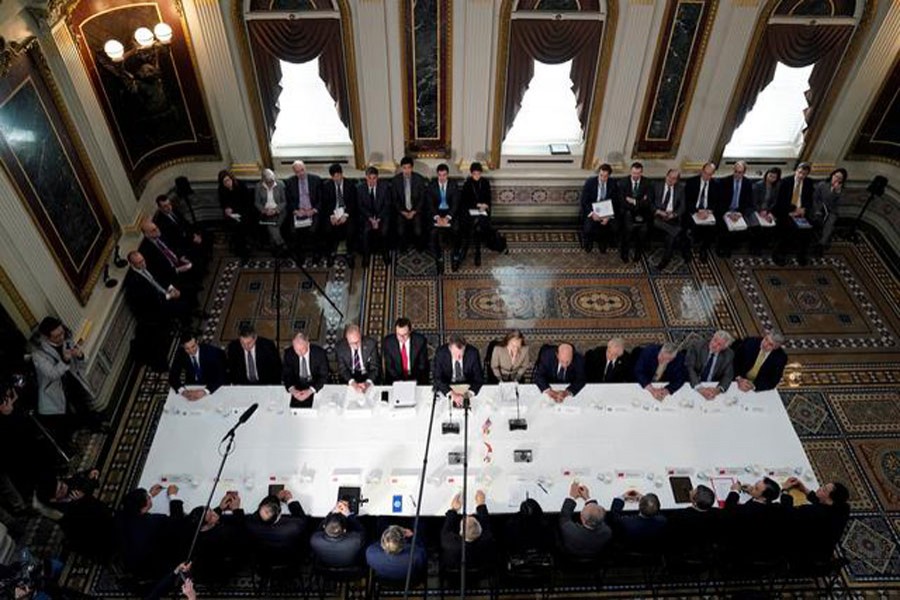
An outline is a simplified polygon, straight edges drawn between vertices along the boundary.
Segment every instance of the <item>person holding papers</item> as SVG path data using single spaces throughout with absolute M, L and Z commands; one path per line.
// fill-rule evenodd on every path
M 276 179 L 274 172 L 270 169 L 262 169 L 261 178 L 255 189 L 254 196 L 254 205 L 260 216 L 259 224 L 266 227 L 273 249 L 277 253 L 282 253 L 285 248 L 284 239 L 282 235 L 282 227 L 284 223 L 287 204 L 286 201 L 284 184 Z
M 300 160 L 295 160 L 292 165 L 293 175 L 284 181 L 286 209 L 290 216 L 290 229 L 298 262 L 302 263 L 305 249 L 309 247 L 314 248 L 314 254 L 317 258 L 320 254 L 319 233 L 322 226 L 320 192 L 322 183 L 320 177 L 307 172 L 305 164 Z
M 655 399 L 660 400 L 679 389 L 683 385 L 685 378 L 684 361 L 682 355 L 677 352 L 677 346 L 671 342 L 661 345 L 651 345 L 644 348 L 641 352 L 635 365 L 634 376 L 639 385 L 651 393 Z M 665 386 L 657 385 L 665 382 Z
M 735 372 L 739 388 L 743 391 L 767 391 L 775 388 L 781 380 L 788 358 L 782 347 L 784 343 L 784 337 L 778 332 L 768 332 L 765 337 L 753 337 L 742 340 L 737 349 L 735 357 Z
M 190 401 L 195 401 L 213 393 L 226 382 L 226 359 L 224 351 L 220 348 L 205 343 L 199 344 L 196 337 L 193 333 L 185 333 L 181 339 L 179 348 L 176 352 L 169 374 L 169 383 L 171 388 Z
M 461 224 L 460 211 L 461 202 L 459 189 L 457 183 L 449 179 L 449 167 L 442 162 L 437 168 L 437 177 L 428 184 L 426 193 L 428 198 L 430 236 L 430 247 L 436 263 L 437 272 L 440 276 L 444 271 L 442 236 L 451 236 L 453 251 L 451 266 L 453 271 L 457 271 L 461 260 L 461 249 L 460 228 Z
M 466 256 L 471 239 L 475 240 L 475 253 L 474 262 L 475 266 L 481 266 L 481 247 L 488 234 L 492 232 L 490 217 L 492 198 L 490 182 L 483 177 L 483 169 L 480 162 L 473 162 L 470 166 L 470 175 L 463 184 L 461 195 L 463 207 L 461 215 L 463 222 L 461 233 L 463 237 L 463 245 L 461 253 L 462 260 Z
M 721 215 L 719 227 L 719 241 L 717 249 L 718 256 L 729 257 L 742 232 L 747 231 L 749 224 L 747 220 L 751 214 L 752 196 L 752 184 L 745 176 L 747 165 L 744 161 L 737 161 L 734 165 L 732 175 L 724 177 L 719 180 L 721 192 Z
M 770 237 L 770 232 L 774 230 L 776 224 L 774 213 L 781 176 L 781 170 L 777 167 L 772 167 L 767 170 L 762 180 L 758 181 L 753 185 L 750 208 L 748 212 L 748 224 L 750 228 L 750 236 L 749 249 L 751 253 L 756 256 L 760 255 L 762 248 Z
M 379 384 L 381 380 L 380 360 L 376 341 L 371 338 L 362 336 L 359 326 L 355 324 L 350 324 L 345 327 L 343 339 L 338 342 L 335 348 L 335 353 L 338 373 L 341 380 L 346 382 L 357 391 L 363 393 L 373 384 Z
M 616 182 L 611 178 L 612 167 L 605 163 L 600 166 L 596 177 L 591 177 L 586 180 L 582 189 L 581 202 L 583 227 L 582 228 L 582 241 L 585 252 L 590 252 L 596 242 L 601 253 L 605 253 L 612 240 L 614 231 L 621 217 L 621 209 Z
M 463 395 L 452 389 L 457 384 L 467 384 L 473 395 L 477 395 L 484 382 L 481 360 L 477 349 L 473 346 L 467 345 L 465 338 L 457 334 L 451 334 L 448 339 L 448 343 L 441 346 L 435 353 L 433 369 L 433 382 L 435 390 L 445 395 L 449 395 L 456 406 L 462 406 L 464 399 Z
M 323 230 L 329 254 L 328 259 L 329 266 L 333 264 L 337 249 L 341 240 L 346 241 L 347 263 L 352 270 L 354 263 L 354 253 L 356 249 L 357 210 L 356 201 L 356 183 L 344 178 L 342 167 L 338 162 L 329 166 L 330 179 L 321 185 L 321 206 Z
M 569 343 L 562 343 L 557 346 L 549 345 L 542 346 L 535 368 L 533 379 L 539 390 L 557 403 L 561 403 L 567 398 L 578 394 L 586 383 L 586 376 L 583 356 Z M 563 389 L 554 389 L 555 386 Z
M 308 408 L 312 406 L 313 395 L 327 383 L 329 374 L 327 356 L 324 349 L 317 345 L 310 343 L 306 335 L 302 332 L 297 332 L 292 341 L 292 345 L 284 351 L 282 382 L 292 398 L 291 406 L 297 408 Z
M 684 188 L 679 184 L 680 173 L 678 169 L 668 169 L 664 181 L 656 183 L 653 187 L 653 228 L 662 231 L 665 236 L 665 249 L 662 259 L 655 267 L 658 271 L 664 270 L 671 260 L 677 241 L 681 238 L 682 232 L 681 220 L 685 210 Z M 683 250 L 684 257 L 686 262 L 690 259 L 690 249 L 686 245 Z
M 728 390 L 734 377 L 734 353 L 730 347 L 733 337 L 726 331 L 718 330 L 708 342 L 701 341 L 689 347 L 686 352 L 685 363 L 688 376 L 692 387 L 706 399 L 711 400 L 720 394 Z
M 706 262 L 717 233 L 716 224 L 719 217 L 720 191 L 719 181 L 714 178 L 717 167 L 715 162 L 707 162 L 702 167 L 699 174 L 686 180 L 685 185 L 685 198 L 687 205 L 683 225 L 688 227 L 694 240 L 699 246 L 700 260 Z
M 778 229 L 778 240 L 773 253 L 773 261 L 780 266 L 786 264 L 787 254 L 792 250 L 796 251 L 799 265 L 806 265 L 808 261 L 807 254 L 811 236 L 811 225 L 808 219 L 811 215 L 813 196 L 815 183 L 809 176 L 811 169 L 810 163 L 802 162 L 797 165 L 793 174 L 781 180 L 774 212 Z

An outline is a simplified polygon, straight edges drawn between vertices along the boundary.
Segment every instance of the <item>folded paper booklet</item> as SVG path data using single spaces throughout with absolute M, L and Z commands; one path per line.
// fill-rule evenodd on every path
M 487 212 L 479 209 L 469 209 L 469 212 L 468 210 L 470 216 L 487 216 Z
M 302 217 L 295 215 L 294 218 L 294 228 L 306 228 L 312 226 L 312 219 L 308 217 Z
M 263 217 L 259 222 L 260 225 L 267 226 L 277 226 L 278 222 L 275 218 L 271 217 Z
M 701 219 L 699 213 L 695 212 L 692 216 L 695 224 L 700 225 L 714 225 L 716 222 L 716 218 L 712 212 L 707 212 L 706 219 Z
M 776 222 L 774 217 L 770 215 L 771 220 L 767 220 L 761 216 L 759 212 L 755 212 L 758 222 L 761 227 L 771 227 L 775 226 Z
M 602 218 L 613 217 L 614 213 L 612 202 L 611 200 L 605 200 L 601 201 L 592 203 L 592 209 L 595 214 Z
M 233 212 L 228 216 L 232 219 L 239 222 L 241 221 L 241 215 L 238 213 Z
M 333 214 L 336 219 L 340 219 L 344 216 L 345 212 L 345 208 L 342 208 L 338 207 L 334 209 Z
M 742 231 L 747 229 L 747 223 L 742 215 L 738 215 L 739 219 L 733 220 L 730 215 L 726 215 L 725 220 L 727 227 L 729 231 Z
M 813 227 L 806 218 L 802 217 L 793 217 L 794 222 L 796 226 L 800 229 L 809 229 Z

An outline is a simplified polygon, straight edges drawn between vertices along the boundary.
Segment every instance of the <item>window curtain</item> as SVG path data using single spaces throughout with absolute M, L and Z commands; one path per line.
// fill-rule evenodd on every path
M 254 20 L 248 22 L 250 44 L 254 54 L 256 73 L 261 95 L 262 107 L 270 139 L 273 133 L 279 109 L 277 104 L 281 89 L 280 83 L 281 75 L 280 60 L 295 63 L 302 63 L 319 58 L 319 73 L 336 105 L 341 121 L 351 130 L 347 85 L 344 75 L 344 60 L 341 39 L 340 21 L 335 19 L 279 19 L 275 20 Z
M 742 93 L 735 122 L 735 129 L 740 126 L 747 114 L 753 107 L 760 92 L 772 81 L 777 63 L 781 62 L 792 68 L 803 67 L 815 63 L 809 79 L 809 89 L 805 92 L 808 105 L 804 115 L 807 123 L 811 121 L 820 105 L 837 70 L 854 30 L 854 26 L 832 26 L 797 24 L 772 24 L 767 26 L 756 60 L 747 79 L 747 83 Z
M 549 64 L 559 64 L 572 59 L 570 75 L 573 82 L 573 91 L 576 95 L 578 115 L 582 128 L 586 128 L 599 53 L 603 21 L 559 20 L 536 20 L 522 19 L 511 22 L 510 48 L 507 68 L 506 91 L 504 111 L 504 138 L 509 131 L 521 106 L 522 99 L 534 73 L 534 60 Z

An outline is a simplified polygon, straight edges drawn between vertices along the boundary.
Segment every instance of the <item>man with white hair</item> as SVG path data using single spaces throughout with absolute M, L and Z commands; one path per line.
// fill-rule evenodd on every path
M 286 207 L 285 186 L 276 179 L 274 172 L 270 169 L 263 169 L 261 173 L 261 180 L 255 189 L 255 206 L 260 215 L 260 224 L 266 226 L 270 239 L 275 250 L 279 252 L 283 251 L 285 246 L 281 231 L 285 217 Z
M 743 391 L 763 391 L 774 389 L 778 384 L 782 377 L 788 358 L 786 353 L 782 347 L 785 341 L 783 335 L 777 332 L 770 331 L 763 337 L 753 337 L 744 339 L 738 347 L 735 358 L 735 371 L 739 388 Z
M 462 507 L 461 496 L 458 492 L 452 500 L 450 509 L 446 513 L 445 520 L 441 535 L 441 559 L 443 564 L 455 566 L 459 564 L 461 556 L 461 544 L 464 537 L 466 545 L 467 565 L 476 568 L 489 563 L 492 559 L 492 554 L 494 547 L 494 540 L 491 528 L 484 490 L 477 490 L 475 495 L 476 511 L 474 515 L 466 516 L 464 520 L 459 513 Z
M 589 488 L 574 480 L 570 486 L 568 497 L 565 499 L 559 514 L 559 542 L 562 550 L 568 555 L 581 558 L 594 557 L 600 554 L 612 538 L 612 532 L 610 528 L 605 522 L 605 511 L 590 494 Z M 577 520 L 575 518 L 575 510 L 578 499 L 585 502 Z
M 605 347 L 600 347 L 599 351 L 603 356 L 603 364 L 598 366 L 603 370 L 599 373 L 594 374 L 597 381 L 601 383 L 623 383 L 629 380 L 628 366 L 625 354 L 625 347 L 623 338 L 616 337 L 609 340 Z
M 292 165 L 293 175 L 285 180 L 285 195 L 287 206 L 287 212 L 292 215 L 290 226 L 297 254 L 302 260 L 303 252 L 306 248 L 314 248 L 317 256 L 321 253 L 319 249 L 318 238 L 320 227 L 319 211 L 321 207 L 320 194 L 322 183 L 319 176 L 307 172 L 304 162 L 300 160 L 295 160 Z
M 734 338 L 727 332 L 719 329 L 708 342 L 700 341 L 689 347 L 686 353 L 685 364 L 691 385 L 696 390 L 707 400 L 711 400 L 721 393 L 725 392 L 730 386 L 734 377 L 734 352 L 729 348 Z

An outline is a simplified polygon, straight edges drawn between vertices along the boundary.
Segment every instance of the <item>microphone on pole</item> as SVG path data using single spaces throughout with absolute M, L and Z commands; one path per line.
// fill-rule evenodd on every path
M 248 421 L 253 414 L 258 409 L 259 405 L 258 403 L 254 403 L 243 412 L 238 421 L 224 436 L 221 441 L 226 441 L 229 437 L 233 436 L 237 428 L 241 425 Z

